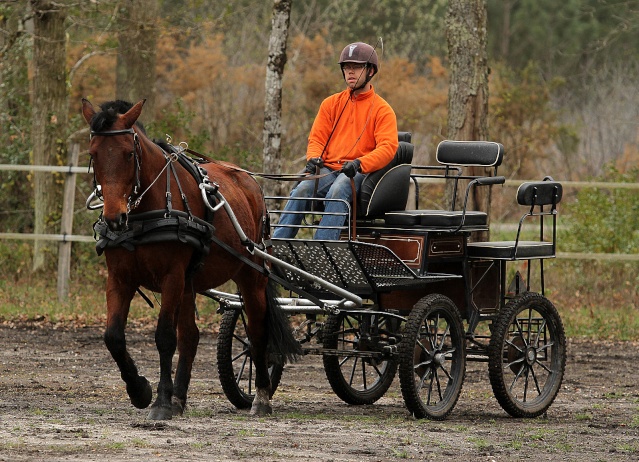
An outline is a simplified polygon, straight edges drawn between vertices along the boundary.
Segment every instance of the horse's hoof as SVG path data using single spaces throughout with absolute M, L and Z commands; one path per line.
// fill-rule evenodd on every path
M 186 406 L 185 400 L 180 399 L 175 397 L 172 397 L 172 405 L 171 403 L 172 410 L 172 414 L 177 417 L 182 416 Z
M 256 416 L 262 416 L 271 415 L 272 413 L 272 407 L 268 404 L 260 403 L 256 403 L 255 400 L 251 408 L 250 414 Z
M 169 406 L 155 406 L 151 408 L 151 409 L 147 417 L 148 420 L 171 420 L 173 415 L 173 409 Z
M 147 408 L 151 403 L 153 395 L 152 388 L 148 380 L 143 376 L 138 376 L 134 383 L 128 383 L 126 387 L 127 394 L 129 395 L 131 402 L 136 408 L 141 409 Z

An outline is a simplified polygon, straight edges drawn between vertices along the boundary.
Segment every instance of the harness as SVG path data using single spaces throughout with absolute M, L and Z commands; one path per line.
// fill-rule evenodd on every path
M 169 145 L 169 153 L 159 146 L 167 163 L 144 191 L 140 192 L 140 159 L 141 147 L 137 132 L 131 129 L 104 131 L 91 131 L 91 136 L 108 136 L 133 135 L 133 151 L 135 170 L 135 181 L 132 191 L 127 200 L 127 227 L 121 231 L 114 231 L 109 228 L 101 213 L 93 228 L 96 241 L 96 251 L 100 256 L 106 248 L 121 247 L 131 251 L 139 245 L 161 242 L 181 242 L 194 247 L 196 251 L 190 265 L 190 269 L 195 269 L 205 255 L 209 253 L 212 242 L 220 242 L 214 237 L 215 228 L 211 223 L 215 213 L 223 204 L 217 199 L 219 185 L 209 179 L 207 171 L 184 153 L 184 149 Z M 207 213 L 204 220 L 193 215 L 175 168 L 174 162 L 179 162 L 195 179 L 200 188 Z M 131 211 L 138 207 L 144 196 L 163 174 L 166 171 L 166 202 L 165 209 L 129 215 Z M 174 210 L 171 189 L 171 175 L 175 178 L 184 207 L 187 211 Z M 101 188 L 94 174 L 94 190 L 87 200 L 87 208 L 98 208 L 89 204 L 96 197 L 102 199 Z

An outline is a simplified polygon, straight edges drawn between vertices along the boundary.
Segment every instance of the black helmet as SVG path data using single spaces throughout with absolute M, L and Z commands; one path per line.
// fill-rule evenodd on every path
M 362 42 L 356 42 L 346 46 L 341 53 L 339 61 L 340 66 L 348 62 L 364 64 L 368 64 L 374 68 L 374 75 L 378 70 L 378 58 L 375 49 L 371 46 Z

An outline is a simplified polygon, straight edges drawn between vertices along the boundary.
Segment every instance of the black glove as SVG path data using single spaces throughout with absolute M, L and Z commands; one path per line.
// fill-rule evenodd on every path
M 312 158 L 308 161 L 304 171 L 313 174 L 317 173 L 316 172 L 316 167 L 322 168 L 324 165 L 323 159 L 319 157 L 314 157 L 316 158 Z
M 347 162 L 342 166 L 341 172 L 345 174 L 347 177 L 352 178 L 360 171 L 360 165 L 361 163 L 359 159 L 355 159 L 355 160 Z

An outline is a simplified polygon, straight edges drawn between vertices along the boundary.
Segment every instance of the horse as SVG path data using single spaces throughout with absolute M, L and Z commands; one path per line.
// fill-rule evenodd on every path
M 106 242 L 97 252 L 104 252 L 108 273 L 106 285 L 107 318 L 104 339 L 106 346 L 119 369 L 131 402 L 136 408 L 145 409 L 151 404 L 153 394 L 150 382 L 141 374 L 127 350 L 125 328 L 132 298 L 141 287 L 162 295 L 155 333 L 155 341 L 160 360 L 160 372 L 156 398 L 147 416 L 150 420 L 167 420 L 183 414 L 200 334 L 196 322 L 196 294 L 232 280 L 236 283 L 243 299 L 252 358 L 255 365 L 255 396 L 250 413 L 256 415 L 272 414 L 270 381 L 268 371 L 269 353 L 289 361 L 299 353 L 299 344 L 294 338 L 286 316 L 275 301 L 276 292 L 265 264 L 247 248 L 247 244 L 260 244 L 268 233 L 267 213 L 261 188 L 251 175 L 224 162 L 198 163 L 223 193 L 249 243 L 241 240 L 229 214 L 223 208 L 212 213 L 206 206 L 198 181 L 176 158 L 175 153 L 168 153 L 147 137 L 138 121 L 145 100 L 133 104 L 121 101 L 106 102 L 97 112 L 88 100 L 82 99 L 82 114 L 91 131 L 89 151 L 94 173 L 95 192 L 103 201 L 102 212 L 94 228 L 103 238 L 98 244 Z M 177 348 L 178 358 L 174 382 L 171 377 L 173 358 Z

